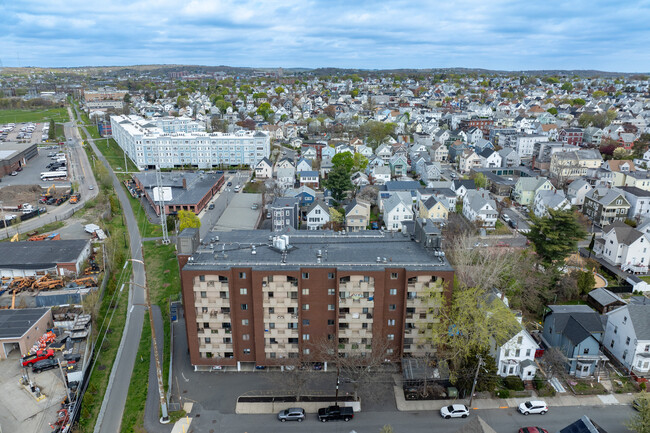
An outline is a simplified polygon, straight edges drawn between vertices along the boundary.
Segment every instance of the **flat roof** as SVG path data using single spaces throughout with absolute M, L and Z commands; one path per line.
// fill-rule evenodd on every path
M 0 161 L 9 160 L 26 151 L 33 147 L 37 147 L 37 143 L 22 143 L 7 141 L 9 142 L 0 142 Z
M 288 228 L 283 231 L 273 233 L 265 230 L 239 230 L 227 232 L 220 231 L 208 234 L 206 238 L 219 237 L 219 242 L 199 248 L 185 266 L 183 270 L 224 270 L 239 266 L 260 269 L 276 270 L 282 268 L 320 267 L 329 268 L 335 267 L 340 270 L 383 270 L 387 268 L 404 268 L 408 270 L 454 271 L 443 255 L 436 256 L 433 251 L 424 248 L 409 235 L 404 233 L 392 233 L 374 230 L 347 233 L 328 230 L 315 231 L 295 230 Z M 272 246 L 273 236 L 288 235 L 290 248 L 284 253 Z M 255 255 L 251 252 L 255 246 Z
M 7 269 L 45 269 L 54 267 L 60 263 L 71 263 L 76 262 L 86 246 L 91 241 L 82 239 L 75 240 L 64 240 L 31 242 L 27 241 L 17 242 L 0 242 L 0 268 Z
M 6 309 L 0 310 L 0 339 L 5 339 L 20 338 L 40 319 L 51 309 L 49 308 L 28 308 L 26 309 Z

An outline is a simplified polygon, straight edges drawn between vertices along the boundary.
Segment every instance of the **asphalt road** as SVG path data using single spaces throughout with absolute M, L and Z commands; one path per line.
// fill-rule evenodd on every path
M 234 188 L 239 185 L 242 189 L 250 178 L 250 173 L 246 171 L 239 171 L 235 173 L 225 172 L 226 179 L 224 185 L 221 190 L 212 201 L 216 208 L 210 210 L 206 208 L 199 216 L 201 220 L 201 226 L 199 230 L 200 239 L 204 239 L 208 232 L 212 230 L 227 207 L 235 193 Z M 226 186 L 230 181 L 232 186 Z
M 100 414 L 93 432 L 110 433 L 119 433 L 125 403 L 142 330 L 145 307 L 145 297 L 143 288 L 146 283 L 145 273 L 143 263 L 132 262 L 133 276 L 129 294 L 127 320 L 116 359 L 113 365 L 108 387 L 100 410 Z M 82 126 L 89 139 L 89 143 L 98 157 L 109 169 L 113 181 L 113 185 L 121 204 L 129 235 L 131 255 L 133 259 L 143 261 L 142 246 L 139 230 L 130 203 L 119 181 L 103 156 L 96 147 L 87 130 Z M 76 119 L 80 116 L 76 112 Z M 77 120 L 72 123 L 76 124 Z

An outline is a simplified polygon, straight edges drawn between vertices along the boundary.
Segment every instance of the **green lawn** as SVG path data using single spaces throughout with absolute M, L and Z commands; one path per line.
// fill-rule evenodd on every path
M 52 119 L 56 122 L 63 123 L 69 121 L 68 113 L 66 108 L 54 108 L 52 109 L 30 110 L 0 110 L 0 124 L 11 123 L 34 122 L 43 122 Z

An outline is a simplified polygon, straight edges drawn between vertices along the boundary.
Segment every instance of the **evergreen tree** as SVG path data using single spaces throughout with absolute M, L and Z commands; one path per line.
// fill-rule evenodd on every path
M 549 209 L 549 218 L 542 218 L 531 215 L 532 222 L 529 233 L 525 235 L 529 239 L 542 263 L 546 265 L 556 265 L 560 263 L 573 252 L 577 251 L 577 243 L 586 237 L 587 233 L 581 226 L 572 210 L 557 210 Z
M 339 202 L 346 197 L 348 191 L 352 190 L 353 185 L 350 179 L 349 172 L 342 166 L 333 168 L 329 173 L 327 178 L 324 182 L 325 187 L 331 190 L 333 199 Z

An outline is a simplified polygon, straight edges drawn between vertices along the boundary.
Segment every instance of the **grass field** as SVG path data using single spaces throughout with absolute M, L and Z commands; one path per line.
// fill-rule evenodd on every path
M 30 122 L 43 122 L 52 119 L 56 122 L 62 123 L 70 120 L 66 108 L 53 108 L 55 109 L 33 110 L 0 110 L 0 124 Z

